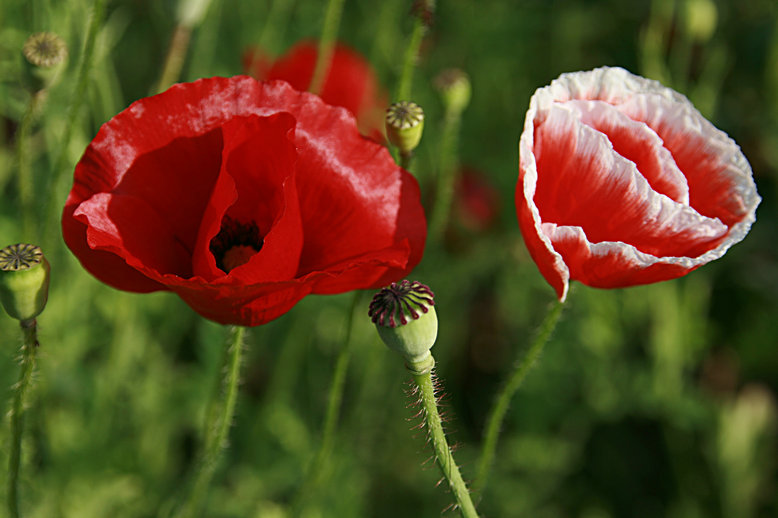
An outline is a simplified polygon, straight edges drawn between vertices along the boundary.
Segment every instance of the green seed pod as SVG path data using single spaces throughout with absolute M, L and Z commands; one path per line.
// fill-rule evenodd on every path
M 62 38 L 55 33 L 47 32 L 39 32 L 31 35 L 26 41 L 22 50 L 25 60 L 24 78 L 27 86 L 32 92 L 37 92 L 46 88 L 55 82 L 63 68 L 68 53 L 66 44 Z
M 428 287 L 417 281 L 402 280 L 382 289 L 372 299 L 368 313 L 376 327 L 380 337 L 389 348 L 403 355 L 412 370 L 417 370 L 434 365 L 430 350 L 434 344 L 437 336 L 438 324 L 434 304 L 434 294 Z
M 391 104 L 387 110 L 385 119 L 387 136 L 390 142 L 399 149 L 401 153 L 407 154 L 413 151 L 419 143 L 423 132 L 424 120 L 424 113 L 422 108 L 415 103 L 408 101 L 401 101 Z
M 48 293 L 50 266 L 39 247 L 29 244 L 15 244 L 0 250 L 0 301 L 8 314 L 23 323 L 32 320 L 43 311 L 47 301 Z

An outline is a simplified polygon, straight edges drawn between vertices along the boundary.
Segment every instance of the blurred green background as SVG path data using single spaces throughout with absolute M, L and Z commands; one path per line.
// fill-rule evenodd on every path
M 778 230 L 778 4 L 773 0 L 549 0 L 501 1 L 438 0 L 435 22 L 424 43 L 412 91 L 428 117 L 415 168 L 426 197 L 437 174 L 443 109 L 432 79 L 445 68 L 460 67 L 472 78 L 473 98 L 463 117 L 458 149 L 460 161 L 496 189 L 497 220 L 475 228 L 457 204 L 443 242 L 430 240 L 424 260 L 412 276 L 434 289 L 442 329 L 435 350 L 448 418 L 447 427 L 465 478 L 474 477 L 484 419 L 494 394 L 530 340 L 554 297 L 524 249 L 515 219 L 513 195 L 517 174 L 517 144 L 531 93 L 564 72 L 614 64 L 659 80 L 689 96 L 702 112 L 740 144 L 753 167 L 762 202 L 751 234 L 722 258 L 679 280 L 610 292 L 575 285 L 557 331 L 511 406 L 488 485 L 477 503 L 483 517 L 678 518 L 778 517 Z M 0 18 L 0 246 L 28 240 L 41 245 L 52 264 L 51 296 L 40 322 L 39 368 L 25 437 L 21 491 L 24 517 L 149 517 L 163 515 L 193 462 L 206 400 L 214 382 L 227 329 L 202 320 L 172 294 L 129 295 L 104 286 L 84 272 L 59 237 L 58 219 L 78 158 L 103 122 L 155 88 L 176 22 L 177 1 L 108 0 L 98 34 L 84 102 L 76 112 L 70 140 L 65 134 L 93 1 L 2 0 Z M 250 331 L 237 416 L 227 452 L 206 502 L 208 517 L 285 517 L 299 496 L 300 482 L 318 446 L 332 369 L 343 338 L 352 295 L 307 298 L 282 318 Z M 451 503 L 414 419 L 403 362 L 381 345 L 366 315 L 369 294 L 363 294 L 352 338 L 353 351 L 336 441 L 323 486 L 307 498 L 303 517 L 435 517 Z M 194 32 L 181 79 L 241 73 L 241 54 L 254 44 L 278 56 L 300 39 L 319 37 L 325 2 L 213 0 Z M 14 135 L 30 98 L 23 86 L 22 45 L 31 32 L 56 31 L 69 44 L 69 61 L 38 114 L 29 142 L 39 218 L 30 236 L 19 222 Z M 412 23 L 409 0 L 346 0 L 339 36 L 370 59 L 386 91 L 394 91 Z M 0 314 L 0 403 L 5 414 L 18 372 L 18 323 Z M 0 481 L 5 488 L 9 428 L 5 419 L 0 434 Z

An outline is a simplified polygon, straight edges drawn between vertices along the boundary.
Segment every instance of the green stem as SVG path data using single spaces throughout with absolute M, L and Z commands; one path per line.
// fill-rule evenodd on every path
M 361 292 L 355 290 L 346 323 L 344 339 L 337 358 L 329 393 L 321 443 L 303 483 L 299 498 L 296 503 L 294 515 L 299 514 L 309 496 L 314 493 L 322 478 L 329 458 L 331 454 L 336 433 L 336 428 L 341 408 L 347 370 L 351 355 L 351 338 L 354 318 Z
M 419 51 L 423 38 L 427 31 L 430 18 L 435 8 L 435 0 L 423 0 L 418 3 L 418 10 L 411 37 L 405 51 L 401 73 L 395 100 L 399 101 L 404 100 L 411 100 L 411 94 L 414 70 L 418 60 Z
M 37 113 L 46 95 L 46 90 L 41 90 L 32 94 L 26 110 L 20 122 L 15 141 L 18 167 L 18 185 L 20 212 L 22 217 L 23 233 L 27 240 L 33 240 L 32 232 L 34 223 L 33 190 L 33 180 L 29 154 L 29 136 Z
M 507 382 L 497 396 L 487 420 L 483 445 L 473 490 L 480 492 L 484 487 L 495 453 L 499 432 L 511 400 L 531 368 L 535 364 L 557 323 L 564 303 L 556 301 L 550 308 L 542 324 L 539 332 L 526 354 L 519 362 Z
M 477 518 L 478 515 L 470 497 L 469 492 L 454 459 L 446 439 L 438 409 L 431 369 L 423 373 L 413 373 L 415 382 L 419 389 L 421 401 L 423 405 L 429 436 L 432 441 L 436 460 L 442 473 L 446 479 L 455 498 L 459 509 L 463 518 Z
M 312 79 L 309 89 L 312 93 L 319 94 L 323 86 L 330 65 L 340 21 L 344 0 L 329 0 L 326 12 L 321 35 L 319 42 L 317 58 Z
M 240 378 L 241 356 L 243 346 L 242 342 L 245 331 L 245 327 L 237 326 L 232 326 L 228 345 L 224 352 L 224 358 L 222 372 L 224 377 L 216 386 L 207 410 L 204 434 L 204 445 L 200 455 L 189 491 L 185 501 L 176 515 L 179 518 L 196 516 L 222 454 L 227 444 L 228 433 L 234 417 Z
M 403 153 L 405 152 L 399 152 L 399 165 L 407 171 L 410 171 L 410 168 L 413 156 L 412 152 Z
M 65 197 L 59 193 L 64 190 L 63 181 L 66 177 L 63 170 L 68 148 L 77 116 L 81 106 L 86 96 L 86 92 L 89 81 L 89 76 L 94 54 L 95 41 L 104 15 L 106 0 L 93 0 L 92 14 L 88 28 L 83 52 L 79 67 L 74 94 L 68 109 L 66 121 L 52 173 L 53 177 L 48 198 L 50 202 L 50 213 L 43 224 L 47 225 L 49 221 L 59 222 L 59 217 L 54 213 L 61 209 L 60 201 Z
M 13 518 L 19 518 L 18 487 L 18 482 L 21 459 L 21 449 L 28 389 L 31 383 L 35 364 L 35 358 L 39 344 L 37 338 L 37 321 L 33 319 L 21 323 L 23 333 L 22 360 L 19 379 L 15 387 L 15 393 L 10 417 L 11 431 L 11 448 L 9 460 L 9 471 L 7 497 L 9 516 Z
M 174 31 L 162 71 L 161 77 L 154 93 L 159 93 L 165 90 L 173 84 L 178 81 L 187 53 L 191 36 L 191 28 L 184 24 L 178 24 Z
M 461 123 L 461 112 L 449 110 L 445 118 L 441 138 L 438 176 L 436 190 L 436 196 L 430 224 L 430 234 L 435 239 L 440 240 L 445 230 L 449 217 L 453 197 L 456 168 L 458 160 L 457 155 L 457 147 L 459 130 Z

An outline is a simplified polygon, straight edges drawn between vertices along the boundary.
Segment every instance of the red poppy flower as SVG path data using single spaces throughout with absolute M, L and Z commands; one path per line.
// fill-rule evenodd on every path
M 489 180 L 487 176 L 478 170 L 467 167 L 463 167 L 459 172 L 455 188 L 455 213 L 461 226 L 472 232 L 482 232 L 488 230 L 497 222 L 500 211 L 500 193 Z
M 357 119 L 361 132 L 377 140 L 381 140 L 384 123 L 384 113 L 387 106 L 386 96 L 381 92 L 374 73 L 369 63 L 359 54 L 345 45 L 337 44 L 333 51 L 331 64 L 321 88 L 320 97 L 327 103 L 348 109 Z M 300 91 L 308 90 L 313 77 L 315 65 L 318 54 L 318 43 L 311 41 L 304 41 L 295 45 L 283 56 L 273 62 L 259 50 L 251 50 L 245 53 L 243 61 L 245 71 L 259 80 L 284 80 Z
M 259 325 L 282 315 L 308 293 L 330 294 L 365 288 L 376 288 L 405 276 L 421 260 L 427 228 L 415 179 L 396 165 L 385 148 L 358 134 L 354 119 L 346 110 L 328 105 L 312 94 L 298 92 L 283 82 L 260 83 L 246 76 L 206 79 L 174 86 L 164 93 L 138 101 L 103 125 L 76 167 L 74 184 L 65 206 L 62 225 L 66 244 L 95 277 L 117 288 L 137 292 L 169 290 L 179 294 L 196 312 L 221 323 Z
M 565 74 L 533 95 L 520 142 L 520 171 L 516 193 L 517 215 L 526 245 L 544 277 L 564 301 L 570 279 L 595 287 L 610 288 L 642 284 L 679 277 L 724 254 L 729 247 L 743 239 L 755 218 L 755 210 L 760 201 L 749 164 L 734 141 L 703 118 L 685 97 L 651 80 L 644 79 L 619 68 L 602 68 L 591 71 Z

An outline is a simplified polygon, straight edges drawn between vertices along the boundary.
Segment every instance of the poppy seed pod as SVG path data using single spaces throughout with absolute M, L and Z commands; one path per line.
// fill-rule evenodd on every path
M 8 314 L 12 317 L 22 322 L 30 321 L 42 312 L 47 302 L 50 266 L 39 247 L 29 244 L 14 244 L 0 250 L 0 301 Z
M 390 142 L 399 149 L 401 153 L 407 154 L 413 151 L 418 145 L 422 135 L 424 123 L 424 113 L 422 108 L 415 103 L 408 101 L 401 101 L 391 104 L 386 113 L 386 128 L 387 136 Z
M 46 88 L 55 82 L 63 68 L 68 54 L 66 42 L 59 35 L 49 32 L 39 32 L 31 35 L 24 44 L 22 51 L 24 58 L 24 82 L 31 91 L 37 92 Z
M 434 304 L 434 295 L 430 288 L 417 281 L 404 280 L 392 284 L 380 290 L 372 299 L 368 313 L 381 338 L 389 348 L 403 355 L 409 365 L 414 367 L 429 363 L 429 369 L 434 363 L 429 352 L 436 340 L 438 325 Z

